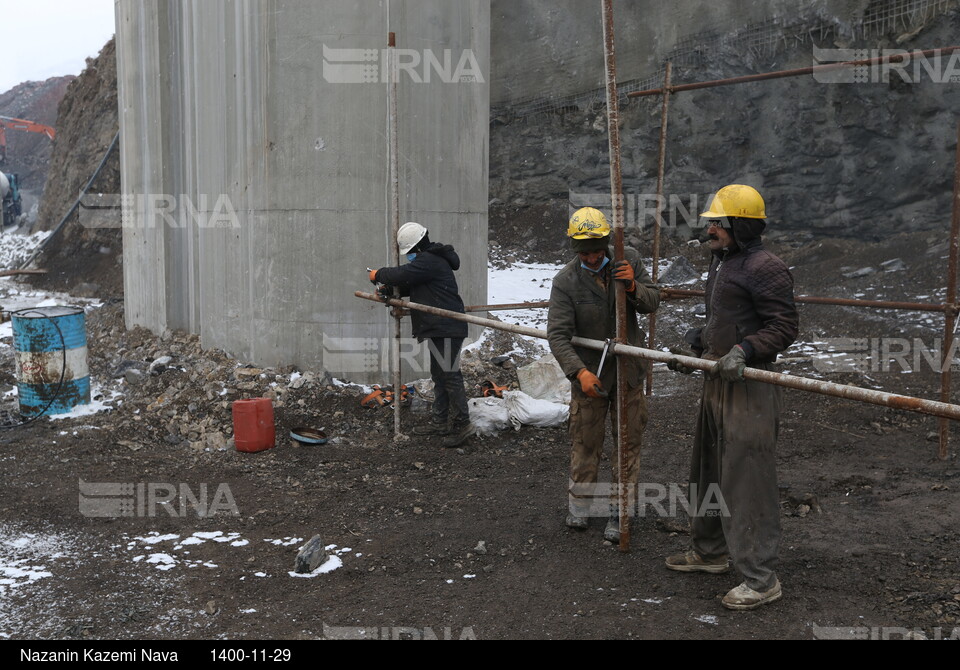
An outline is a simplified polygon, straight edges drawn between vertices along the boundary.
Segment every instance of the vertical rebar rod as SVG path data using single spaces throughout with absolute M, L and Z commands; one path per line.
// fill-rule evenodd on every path
M 391 204 L 391 248 L 394 268 L 400 265 L 400 257 L 397 237 L 400 225 L 399 180 L 399 152 L 397 99 L 398 95 L 397 84 L 396 37 L 394 32 L 390 32 L 388 41 L 389 55 L 389 120 L 390 154 Z M 401 385 L 400 343 L 402 335 L 402 319 L 399 310 L 395 310 L 394 335 L 391 350 L 391 360 L 393 368 L 394 410 L 394 439 L 399 440 L 401 436 L 401 400 L 402 396 Z M 400 297 L 399 288 L 394 288 L 394 296 Z
M 616 64 L 612 0 L 602 0 L 607 107 L 612 205 L 614 225 L 614 262 L 624 259 L 623 227 L 624 223 L 622 179 L 619 128 L 619 96 L 616 80 Z M 626 357 L 617 356 L 617 382 L 616 386 L 617 420 L 618 482 L 620 550 L 626 552 L 630 546 L 630 512 L 628 508 L 627 455 L 626 442 L 628 438 L 627 406 Z M 616 341 L 627 345 L 626 302 L 626 290 L 622 282 L 614 281 L 616 295 Z
M 958 125 L 951 229 L 947 284 L 947 303 L 952 306 L 956 304 L 958 279 L 957 275 L 960 256 L 960 123 Z M 949 403 L 952 377 L 951 373 L 952 361 L 950 360 L 957 314 L 953 308 L 945 312 L 945 334 L 943 342 L 943 352 L 941 362 L 941 402 Z M 948 454 L 950 424 L 947 419 L 940 419 L 938 458 L 945 461 Z
M 665 65 L 659 145 L 658 170 L 656 202 L 656 215 L 654 221 L 654 227 L 652 251 L 652 266 L 651 277 L 653 282 L 657 284 L 659 277 L 659 263 L 660 247 L 663 213 L 665 209 L 664 195 L 665 158 L 667 139 L 667 132 L 672 71 L 672 63 L 668 61 Z M 656 311 L 648 315 L 649 329 L 649 336 L 648 347 L 654 348 L 656 340 Z M 653 382 L 653 366 L 648 366 L 646 381 L 646 395 L 651 397 Z

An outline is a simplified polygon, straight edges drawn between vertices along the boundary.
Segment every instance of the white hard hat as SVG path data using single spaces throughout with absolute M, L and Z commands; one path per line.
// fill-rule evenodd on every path
M 420 224 L 415 222 L 407 222 L 398 230 L 397 239 L 400 254 L 408 254 L 428 233 L 427 229 Z

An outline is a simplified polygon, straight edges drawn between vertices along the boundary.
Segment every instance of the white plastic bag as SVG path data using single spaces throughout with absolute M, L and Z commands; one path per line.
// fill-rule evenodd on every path
M 512 426 L 505 400 L 500 398 L 473 398 L 468 400 L 470 418 L 476 430 L 476 434 L 483 436 L 491 436 Z
M 529 425 L 539 427 L 549 427 L 561 425 L 566 422 L 569 416 L 569 406 L 565 404 L 552 402 L 533 398 L 521 391 L 505 391 L 503 395 L 506 407 L 509 413 L 509 418 L 515 429 L 519 429 L 520 425 Z
M 529 365 L 517 369 L 517 373 L 520 389 L 532 398 L 546 400 L 552 402 L 561 402 L 569 405 L 571 401 L 571 388 L 569 380 L 565 377 L 560 366 L 552 354 L 548 354 Z

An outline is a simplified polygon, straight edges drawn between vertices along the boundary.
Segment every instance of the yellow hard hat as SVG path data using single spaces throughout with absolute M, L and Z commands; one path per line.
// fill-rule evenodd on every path
M 723 187 L 715 195 L 708 210 L 699 216 L 709 218 L 739 217 L 743 218 L 766 219 L 765 206 L 763 199 L 757 190 L 747 185 L 734 184 Z
M 610 227 L 603 213 L 594 208 L 589 207 L 585 207 L 576 211 L 569 221 L 567 234 L 570 238 L 578 240 L 593 239 L 607 237 L 610 233 Z

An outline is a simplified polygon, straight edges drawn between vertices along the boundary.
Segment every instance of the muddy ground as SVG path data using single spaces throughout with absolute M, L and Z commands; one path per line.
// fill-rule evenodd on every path
M 900 636 L 908 629 L 928 637 L 960 635 L 960 514 L 956 427 L 947 461 L 937 460 L 936 419 L 788 390 L 778 454 L 782 498 L 781 601 L 755 612 L 735 613 L 721 608 L 718 598 L 740 582 L 736 575 L 687 575 L 666 571 L 663 558 L 688 546 L 686 513 L 660 514 L 652 505 L 634 524 L 630 553 L 602 541 L 602 518 L 583 533 L 564 528 L 568 441 L 564 428 L 510 430 L 449 451 L 430 438 L 393 442 L 390 410 L 360 408 L 361 389 L 336 385 L 320 371 L 256 370 L 220 352 L 201 351 L 196 338 L 122 330 L 122 302 L 111 301 L 88 314 L 91 367 L 107 411 L 0 432 L 5 477 L 0 502 L 0 542 L 4 553 L 0 603 L 0 636 L 24 639 L 316 639 L 336 637 L 612 639 Z M 905 236 L 877 246 L 844 241 L 776 248 L 795 269 L 798 293 L 938 298 L 944 252 L 933 240 Z M 824 337 L 894 335 L 931 341 L 941 326 L 916 315 L 804 306 L 802 340 L 783 367 L 793 373 L 936 398 L 938 378 L 932 371 L 825 374 L 809 358 Z M 686 480 L 700 382 L 656 367 L 640 481 L 666 487 Z M 278 447 L 258 453 L 238 453 L 231 442 L 231 401 L 263 394 L 275 399 Z M 81 489 L 81 483 L 171 484 L 208 503 L 220 513 L 202 518 L 190 500 L 155 509 L 135 486 L 113 497 L 130 501 L 133 517 L 87 517 L 92 499 L 110 498 L 103 490 Z M 509 338 L 493 338 L 466 366 L 471 389 L 484 377 L 511 383 L 516 372 L 491 365 L 489 359 L 516 346 Z M 334 570 L 308 578 L 291 577 L 298 546 L 318 533 L 329 547 Z M 664 305 L 662 347 L 696 318 L 695 300 Z M 300 446 L 285 437 L 292 425 L 322 425 L 333 441 L 323 446 Z M 703 250 L 673 245 L 667 253 L 684 253 L 702 270 Z M 899 256 L 905 268 L 885 273 L 879 264 Z M 12 386 L 6 349 L 0 391 Z M 866 266 L 879 271 L 857 279 L 843 276 Z M 425 416 L 407 409 L 406 426 Z M 172 358 L 166 365 L 150 367 L 162 355 Z

